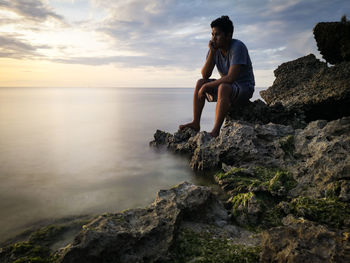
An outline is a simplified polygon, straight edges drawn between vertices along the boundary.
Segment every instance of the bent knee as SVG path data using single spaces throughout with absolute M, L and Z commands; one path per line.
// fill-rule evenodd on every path
M 221 98 L 225 97 L 229 98 L 232 94 L 232 89 L 231 85 L 226 83 L 223 83 L 218 86 L 218 97 L 222 97 Z
M 196 84 L 196 88 L 195 89 L 197 93 L 198 93 L 201 88 L 203 85 L 204 84 L 208 82 L 208 80 L 204 79 L 199 79 Z
M 198 79 L 196 85 L 196 87 L 200 87 L 199 88 L 204 84 L 207 82 L 208 82 L 208 80 L 201 78 L 203 79 Z

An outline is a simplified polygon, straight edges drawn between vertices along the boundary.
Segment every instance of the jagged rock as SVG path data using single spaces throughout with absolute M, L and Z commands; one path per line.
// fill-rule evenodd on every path
M 269 123 L 265 125 L 253 124 L 241 121 L 233 122 L 227 121 L 220 134 L 217 138 L 212 138 L 207 132 L 200 132 L 187 140 L 175 143 L 172 136 L 167 137 L 167 142 L 158 141 L 155 135 L 155 142 L 152 142 L 153 145 L 160 144 L 164 144 L 171 150 L 177 152 L 188 152 L 191 156 L 191 160 L 190 164 L 193 170 L 207 170 L 221 167 L 222 163 L 235 166 L 254 165 L 252 164 L 260 165 L 283 166 L 285 153 L 281 147 L 280 140 L 284 137 L 293 134 L 294 130 L 291 126 L 287 126 Z
M 329 122 L 321 120 L 310 123 L 304 130 L 297 130 L 294 139 L 295 151 L 293 154 L 298 157 L 298 163 L 290 167 L 297 176 L 298 185 L 294 190 L 294 196 L 301 194 L 316 198 L 324 197 L 330 194 L 334 196 L 342 198 L 344 200 L 349 200 L 348 191 L 349 193 L 350 177 L 350 117 L 345 117 L 341 119 Z
M 324 63 L 316 59 L 314 55 L 310 55 L 288 62 L 282 64 L 274 71 L 276 78 L 272 86 L 265 91 L 260 92 L 261 96 L 267 103 L 270 106 L 280 103 L 286 108 L 292 111 L 304 112 L 305 116 L 305 121 L 308 122 L 319 119 L 333 120 L 350 115 L 350 79 L 350 62 L 344 62 L 333 67 L 329 67 Z
M 159 191 L 155 200 L 150 206 L 143 209 L 133 209 L 120 213 L 102 215 L 84 227 L 84 229 L 75 239 L 73 243 L 61 251 L 61 256 L 58 262 L 72 262 L 76 263 L 83 262 L 85 263 L 92 262 L 153 262 L 166 259 L 168 251 L 173 242 L 180 224 L 186 220 L 211 224 L 222 227 L 227 224 L 228 217 L 227 212 L 208 187 L 197 186 L 187 183 L 183 183 L 169 190 L 163 190 Z
M 262 245 L 261 262 L 311 262 L 315 263 L 332 262 L 350 262 L 350 246 L 348 233 L 337 231 L 332 231 L 328 229 L 325 226 L 316 224 L 312 222 L 304 220 L 291 220 L 290 224 L 283 226 L 273 228 L 263 233 L 261 245 Z
M 341 22 L 323 22 L 316 24 L 313 30 L 314 36 L 317 43 L 318 49 L 326 61 L 332 64 L 336 64 L 345 61 L 350 61 L 350 21 L 347 21 L 345 16 Z
M 166 133 L 162 131 L 159 130 L 158 129 L 154 135 L 155 140 L 151 142 L 150 141 L 150 146 L 154 146 L 156 147 L 164 144 L 169 141 L 169 137 L 173 137 L 172 136 L 170 133 Z
M 283 105 L 288 105 L 285 100 L 291 99 L 298 96 L 303 95 L 295 88 L 302 83 L 310 80 L 314 75 L 322 70 L 327 68 L 327 64 L 320 61 L 312 54 L 311 54 L 292 61 L 286 62 L 280 65 L 274 72 L 276 78 L 272 86 L 265 90 L 260 92 L 261 97 L 265 100 L 268 105 L 272 105 L 280 101 Z
M 206 132 L 200 132 L 186 140 L 174 144 L 171 134 L 168 138 L 171 143 L 165 142 L 170 150 L 188 152 L 191 156 L 190 166 L 195 170 L 204 170 L 220 168 L 223 162 L 226 166 L 245 167 L 263 166 L 268 167 L 279 167 L 291 171 L 297 181 L 297 186 L 287 194 L 292 198 L 301 194 L 314 198 L 319 198 L 331 195 L 345 201 L 349 201 L 350 165 L 350 117 L 345 117 L 341 119 L 329 122 L 322 120 L 309 123 L 305 129 L 299 129 L 295 130 L 289 126 L 270 124 L 264 125 L 247 123 L 242 121 L 233 122 L 227 121 L 218 138 L 211 138 Z M 282 184 L 280 188 L 277 180 L 269 194 L 276 196 L 285 195 L 286 192 Z M 223 179 L 219 182 L 225 191 L 233 191 L 232 187 Z M 264 191 L 260 187 L 257 191 Z M 254 191 L 250 187 L 248 191 Z

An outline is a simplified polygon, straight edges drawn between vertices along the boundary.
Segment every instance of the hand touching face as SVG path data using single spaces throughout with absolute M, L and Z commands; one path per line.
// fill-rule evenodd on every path
M 221 29 L 217 27 L 213 27 L 212 30 L 212 38 L 210 42 L 209 41 L 209 45 L 212 45 L 212 48 L 216 49 L 218 48 L 222 48 L 226 45 L 228 41 L 231 41 L 232 36 L 228 35 L 225 34 Z

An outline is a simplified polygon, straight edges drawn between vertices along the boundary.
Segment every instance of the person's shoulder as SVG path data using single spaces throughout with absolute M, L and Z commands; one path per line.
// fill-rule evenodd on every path
M 231 52 L 235 53 L 236 52 L 246 52 L 244 51 L 248 52 L 248 50 L 246 46 L 241 40 L 237 39 L 233 39 L 231 40 L 231 44 L 230 48 Z
M 246 46 L 241 40 L 237 39 L 232 39 L 231 42 L 231 46 L 233 47 L 237 46 L 241 46 L 246 47 Z

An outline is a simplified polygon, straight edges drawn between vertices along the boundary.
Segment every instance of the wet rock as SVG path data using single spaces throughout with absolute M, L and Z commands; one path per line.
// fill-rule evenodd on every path
M 326 226 L 316 224 L 312 222 L 304 220 L 289 220 L 292 221 L 289 225 L 277 227 L 268 230 L 263 233 L 261 245 L 262 245 L 261 262 L 313 262 L 317 263 L 330 262 L 350 262 L 350 246 L 348 233 L 334 230 L 335 231 L 329 230 Z
M 155 147 L 161 147 L 165 146 L 166 148 L 170 149 L 175 152 L 182 153 L 190 153 L 194 151 L 196 146 L 194 142 L 193 143 L 193 139 L 197 133 L 193 130 L 189 128 L 185 128 L 185 129 L 175 132 L 174 135 L 170 134 L 170 133 L 158 130 L 156 132 L 154 135 L 154 140 L 150 142 L 150 146 Z
M 157 146 L 163 145 L 170 141 L 173 136 L 169 133 L 161 131 L 162 130 L 157 130 L 155 134 L 154 135 L 155 140 L 150 142 L 150 146 L 159 147 Z
M 291 126 L 287 126 L 269 123 L 267 125 L 253 124 L 241 121 L 233 122 L 227 121 L 218 138 L 212 138 L 207 132 L 200 132 L 186 141 L 175 143 L 170 135 L 167 141 L 157 141 L 152 144 L 163 145 L 167 146 L 169 150 L 176 152 L 188 152 L 191 156 L 190 166 L 195 170 L 208 170 L 220 167 L 223 162 L 229 165 L 240 166 L 256 164 L 262 165 L 281 166 L 285 154 L 281 147 L 279 140 L 284 137 L 293 134 L 294 130 Z
M 326 61 L 332 64 L 336 64 L 345 61 L 350 61 L 350 21 L 347 21 L 345 15 L 340 22 L 323 22 L 316 24 L 313 30 L 314 36 L 317 43 L 318 49 Z
M 305 121 L 308 122 L 320 119 L 333 120 L 350 115 L 350 107 L 347 106 L 350 104 L 350 62 L 344 62 L 333 67 L 329 67 L 324 63 L 316 59 L 314 55 L 310 55 L 288 62 L 282 64 L 274 71 L 276 78 L 273 84 L 269 89 L 260 92 L 261 96 L 267 103 L 270 106 L 280 103 L 290 111 L 303 112 L 305 116 Z
M 161 260 L 166 260 L 169 249 L 173 243 L 178 229 L 183 221 L 189 221 L 200 222 L 215 225 L 222 227 L 227 224 L 228 216 L 226 211 L 211 192 L 209 188 L 197 186 L 188 183 L 184 183 L 169 190 L 161 190 L 152 204 L 144 209 L 133 209 L 120 213 L 102 215 L 84 227 L 84 230 L 78 235 L 73 243 L 61 251 L 61 256 L 59 262 L 73 262 L 77 263 L 82 262 L 86 263 L 91 262 L 147 262 Z

